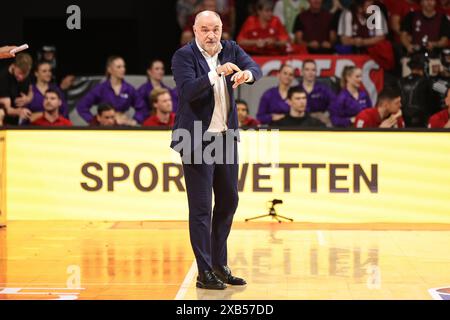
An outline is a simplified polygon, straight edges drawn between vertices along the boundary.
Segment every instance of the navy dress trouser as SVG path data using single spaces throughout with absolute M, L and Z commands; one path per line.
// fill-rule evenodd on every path
M 183 163 L 183 168 L 188 199 L 189 211 L 189 224 L 190 240 L 197 263 L 198 271 L 212 270 L 213 267 L 227 265 L 227 240 L 232 224 L 233 217 L 238 205 L 238 172 L 237 149 L 237 142 L 234 140 L 230 147 L 234 148 L 234 159 L 233 163 L 225 163 L 225 158 L 223 164 L 208 164 L 204 163 L 198 164 L 189 164 Z M 214 207 L 212 211 L 212 196 L 214 192 Z

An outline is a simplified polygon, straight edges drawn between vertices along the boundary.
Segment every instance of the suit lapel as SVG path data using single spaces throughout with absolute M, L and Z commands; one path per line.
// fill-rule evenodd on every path
M 228 62 L 232 62 L 228 54 L 227 55 L 228 52 L 226 46 L 226 42 L 222 41 L 221 40 L 222 48 L 222 49 L 218 56 L 219 62 L 222 65 Z M 232 75 L 230 75 L 226 77 L 226 83 L 229 94 L 230 94 L 231 86 L 232 86 L 231 79 Z
M 197 45 L 194 39 L 190 44 L 192 49 L 198 60 L 201 67 L 206 74 L 210 71 L 209 65 L 207 63 L 205 58 L 200 51 L 197 46 Z M 228 113 L 228 118 L 227 125 L 230 126 L 231 117 L 234 111 L 234 104 L 232 100 L 231 102 L 232 96 L 232 84 L 231 79 L 232 75 L 226 76 L 226 83 L 228 94 L 230 101 L 230 109 Z M 218 56 L 219 62 L 222 65 L 228 62 L 232 62 L 227 50 L 226 42 L 221 40 L 222 49 Z
M 225 43 L 221 41 L 222 47 L 222 49 L 218 56 L 219 62 L 222 65 L 226 63 L 227 61 L 228 63 L 227 59 L 227 56 L 225 55 L 226 47 L 225 49 L 226 44 Z
M 210 70 L 205 58 L 202 54 L 198 48 L 196 43 L 194 39 L 190 44 L 194 53 L 196 56 L 201 66 L 205 73 L 208 73 Z
M 230 58 L 229 57 L 226 53 L 227 53 L 226 43 L 223 41 L 221 41 L 222 47 L 222 49 L 218 56 L 219 63 L 222 65 L 228 62 L 230 62 Z M 227 83 L 229 83 L 231 78 L 231 75 L 226 77 L 227 81 Z

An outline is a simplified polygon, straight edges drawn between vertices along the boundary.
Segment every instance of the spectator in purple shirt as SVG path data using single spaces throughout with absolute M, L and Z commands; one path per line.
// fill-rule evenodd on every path
M 332 126 L 329 114 L 329 107 L 336 97 L 333 91 L 326 85 L 316 81 L 317 69 L 316 62 L 313 60 L 304 60 L 302 67 L 302 81 L 299 86 L 299 87 L 305 91 L 307 95 L 307 111 L 311 117 L 318 119 L 329 127 Z
M 368 95 L 364 90 L 360 89 L 362 82 L 362 70 L 353 66 L 346 66 L 343 71 L 341 81 L 341 85 L 342 89 L 334 103 L 330 107 L 330 115 L 333 126 L 340 127 L 351 127 L 354 123 L 356 115 L 364 109 L 372 107 L 372 104 Z
M 310 8 L 302 12 L 296 17 L 294 26 L 292 31 L 295 36 L 295 42 L 300 45 L 305 45 L 307 48 L 309 53 L 322 54 L 329 54 L 334 52 L 333 48 L 337 38 L 336 34 L 336 30 L 333 30 L 333 17 L 330 12 L 322 8 L 322 0 L 309 0 Z
M 91 112 L 91 106 L 101 104 L 112 104 L 116 109 L 116 119 L 118 125 L 129 125 L 134 126 L 143 121 L 149 115 L 149 111 L 133 86 L 124 80 L 126 68 L 124 60 L 118 56 L 113 56 L 108 58 L 106 68 L 107 80 L 97 85 L 80 100 L 77 105 L 77 110 L 80 115 L 86 122 L 91 123 L 95 117 Z M 134 119 L 130 119 L 125 113 L 131 108 L 135 109 Z
M 325 127 L 325 125 L 320 121 L 314 118 L 312 118 L 306 110 L 307 108 L 307 95 L 305 91 L 297 86 L 289 89 L 288 94 L 288 102 L 290 106 L 290 112 L 282 119 L 271 123 L 271 126 L 276 128 L 285 127 L 299 128 L 302 127 Z
M 44 110 L 44 103 L 45 93 L 50 89 L 58 92 L 60 96 L 62 101 L 62 105 L 60 109 L 60 112 L 62 116 L 68 119 L 68 106 L 61 89 L 54 83 L 51 82 L 53 77 L 52 66 L 49 62 L 42 61 L 37 64 L 35 72 L 36 82 L 32 85 L 33 99 L 26 107 L 32 113 L 30 119 L 30 123 L 37 119 L 43 116 Z
M 279 81 L 279 85 L 275 87 L 268 89 L 262 96 L 260 101 L 259 108 L 257 114 L 257 119 L 263 124 L 268 124 L 273 121 L 277 121 L 285 117 L 287 113 L 289 113 L 290 108 L 287 102 L 287 95 L 288 91 L 291 86 L 294 79 L 294 68 L 289 65 L 285 64 L 281 66 L 278 75 Z
M 176 112 L 177 109 L 178 99 L 177 93 L 175 89 L 171 89 L 162 82 L 165 72 L 164 63 L 160 60 L 157 59 L 150 62 L 149 67 L 147 70 L 148 81 L 138 88 L 138 92 L 139 96 L 143 101 L 148 111 L 153 108 L 150 102 L 150 94 L 154 88 L 164 88 L 169 90 L 172 99 L 173 107 L 173 112 Z

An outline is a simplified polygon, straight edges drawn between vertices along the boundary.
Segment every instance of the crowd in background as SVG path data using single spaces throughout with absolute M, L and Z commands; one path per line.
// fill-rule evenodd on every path
M 236 12 L 234 0 L 178 0 L 177 15 L 181 30 L 180 46 L 190 42 L 194 37 L 192 29 L 196 13 L 203 10 L 212 10 L 220 13 L 223 23 L 223 39 L 235 39 L 250 55 L 323 54 L 367 54 L 382 67 L 386 75 L 385 87 L 378 95 L 377 101 L 372 101 L 362 86 L 362 70 L 353 66 L 344 67 L 338 87 L 332 87 L 317 77 L 317 65 L 313 59 L 304 59 L 298 80 L 293 67 L 288 64 L 283 65 L 277 75 L 279 84 L 262 94 L 255 118 L 249 116 L 249 105 L 243 100 L 236 100 L 240 126 L 244 128 L 266 126 L 273 127 L 418 128 L 449 128 L 450 94 L 448 89 L 450 58 L 450 0 L 278 0 L 257 0 L 249 8 L 249 15 L 240 29 L 236 29 Z M 76 104 L 76 112 L 89 126 L 148 126 L 169 127 L 173 125 L 177 108 L 177 91 L 163 83 L 166 68 L 161 60 L 151 60 L 146 71 L 148 80 L 137 89 L 125 80 L 126 63 L 121 56 L 110 56 L 106 62 L 106 79 L 89 90 Z M 0 71 L 0 125 L 17 125 L 70 126 L 69 111 L 65 95 L 75 81 L 74 75 L 59 75 L 55 47 L 45 45 L 34 60 L 28 53 L 20 53 L 12 63 Z M 430 59 L 438 60 L 438 66 L 430 71 Z M 409 71 L 404 75 L 403 60 Z M 134 111 L 130 117 L 129 109 Z

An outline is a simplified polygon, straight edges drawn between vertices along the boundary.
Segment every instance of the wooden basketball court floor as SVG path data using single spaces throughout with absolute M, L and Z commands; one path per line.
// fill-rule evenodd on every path
M 229 263 L 234 273 L 247 279 L 247 287 L 229 287 L 223 291 L 212 291 L 195 288 L 196 270 L 190 245 L 187 222 L 115 222 L 9 221 L 7 227 L 0 229 L 0 299 L 230 299 L 428 299 L 449 297 L 450 291 L 450 225 L 407 225 L 403 224 L 331 225 L 324 224 L 259 222 L 235 223 L 229 238 Z M 442 295 L 436 294 L 439 288 Z

